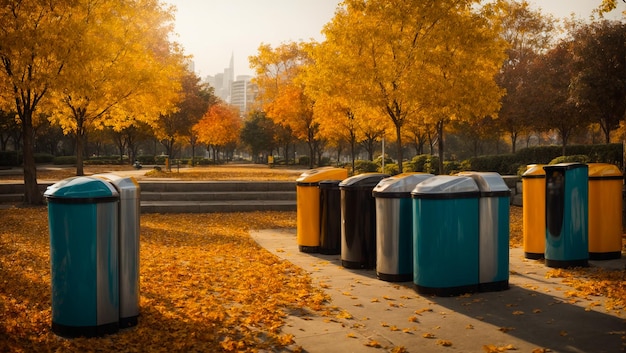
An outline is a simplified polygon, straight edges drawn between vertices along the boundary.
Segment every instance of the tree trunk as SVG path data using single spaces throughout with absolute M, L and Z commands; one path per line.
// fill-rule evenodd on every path
M 32 111 L 25 109 L 21 117 L 22 123 L 23 158 L 24 180 L 24 203 L 30 205 L 39 205 L 43 204 L 43 196 L 39 189 L 37 182 L 37 172 L 34 158 L 33 143 Z
M 84 132 L 83 121 L 81 118 L 78 118 L 77 124 L 76 139 L 76 176 L 84 176 L 83 159 L 83 150 L 84 152 L 83 143 Z
M 403 158 L 402 141 L 401 124 L 397 123 L 395 125 L 396 130 L 397 146 L 397 160 L 398 170 L 400 174 L 403 173 Z M 382 158 L 384 159 L 385 157 L 383 154 Z
M 438 145 L 439 161 L 438 169 L 439 168 L 438 174 L 442 174 L 444 171 L 444 158 L 445 154 L 444 147 L 443 130 L 444 126 L 444 120 L 442 119 L 437 122 Z

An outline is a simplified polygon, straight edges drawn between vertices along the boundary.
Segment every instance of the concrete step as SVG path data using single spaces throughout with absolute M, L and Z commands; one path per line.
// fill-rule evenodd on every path
M 226 212 L 275 211 L 296 211 L 296 191 L 295 182 L 271 181 L 263 181 L 259 182 L 247 181 L 150 181 L 139 180 L 141 213 L 203 213 Z M 24 186 L 19 182 L 12 183 L 0 183 L 0 204 L 23 203 Z M 53 182 L 39 184 L 39 188 L 43 193 Z
M 221 201 L 228 200 L 232 201 L 239 200 L 296 200 L 296 191 L 273 191 L 251 192 L 247 191 L 239 192 L 235 192 L 231 191 L 227 192 L 197 192 L 193 191 L 189 192 L 144 192 L 142 189 L 141 194 L 141 201 Z
M 224 200 L 222 201 L 197 201 L 193 202 L 187 201 L 167 201 L 163 202 L 155 201 L 141 201 L 141 213 L 206 213 L 229 212 L 277 211 L 296 211 L 296 201 L 282 200 Z

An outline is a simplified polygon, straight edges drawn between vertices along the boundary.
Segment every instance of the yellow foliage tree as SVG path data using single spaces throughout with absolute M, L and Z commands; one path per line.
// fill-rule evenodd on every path
M 291 130 L 295 138 L 306 141 L 309 147 L 310 155 L 310 167 L 313 166 L 319 126 L 313 119 L 314 100 L 305 92 L 305 82 L 302 78 L 302 74 L 306 66 L 311 64 L 311 60 L 308 54 L 311 43 L 301 43 L 289 42 L 274 48 L 267 44 L 261 44 L 258 50 L 258 55 L 249 57 L 250 64 L 257 74 L 255 81 L 259 88 L 259 94 L 257 98 L 266 113 L 274 122 Z
M 183 72 L 183 57 L 177 47 L 168 42 L 172 14 L 161 8 L 159 2 L 154 0 L 122 2 L 111 0 L 79 3 L 83 18 L 77 25 L 76 40 L 82 50 L 67 67 L 63 90 L 52 91 L 50 103 L 52 114 L 51 119 L 62 127 L 66 134 L 72 134 L 76 137 L 77 175 L 83 175 L 83 145 L 88 131 L 108 127 L 120 131 L 139 122 L 154 124 L 160 115 L 174 109 L 174 104 L 179 98 L 180 83 Z
M 213 159 L 217 160 L 217 153 L 220 149 L 237 142 L 243 125 L 237 109 L 224 103 L 219 103 L 210 107 L 208 111 L 198 123 L 193 126 L 193 130 L 197 136 L 198 142 L 207 144 L 213 151 Z
M 476 14 L 473 7 L 479 1 L 463 0 L 455 2 L 402 0 L 373 0 L 364 2 L 360 0 L 345 0 L 343 8 L 337 11 L 334 18 L 324 29 L 329 61 L 328 66 L 334 66 L 335 81 L 352 81 L 348 94 L 372 105 L 387 115 L 395 130 L 399 171 L 402 172 L 402 130 L 408 120 L 424 115 L 440 123 L 438 131 L 442 133 L 446 119 L 468 116 L 467 111 L 486 111 L 485 104 L 492 108 L 497 105 L 500 93 L 494 89 L 492 68 L 497 69 L 503 58 L 503 48 L 498 40 L 497 32 L 490 28 L 484 17 Z M 440 155 L 443 155 L 443 139 L 440 134 Z M 477 78 L 468 81 L 469 76 Z

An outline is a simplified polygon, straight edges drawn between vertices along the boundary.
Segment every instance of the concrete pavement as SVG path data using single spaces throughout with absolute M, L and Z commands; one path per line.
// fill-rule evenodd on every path
M 599 297 L 577 298 L 572 288 L 564 284 L 560 278 L 546 278 L 546 273 L 551 270 L 540 261 L 525 259 L 521 248 L 510 249 L 510 289 L 499 292 L 478 293 L 456 297 L 433 297 L 420 295 L 413 288 L 412 282 L 392 283 L 378 280 L 374 270 L 349 270 L 341 266 L 340 255 L 302 254 L 297 248 L 295 230 L 263 230 L 251 232 L 252 238 L 271 253 L 308 271 L 315 285 L 324 289 L 332 298 L 330 305 L 335 308 L 328 314 L 301 311 L 290 314 L 282 331 L 294 335 L 295 347 L 301 346 L 305 352 L 357 352 L 396 351 L 418 352 L 502 352 L 514 349 L 519 352 L 622 352 L 626 350 L 626 308 L 607 311 L 605 298 Z M 626 260 L 624 256 L 618 260 L 590 262 L 591 265 L 623 270 Z

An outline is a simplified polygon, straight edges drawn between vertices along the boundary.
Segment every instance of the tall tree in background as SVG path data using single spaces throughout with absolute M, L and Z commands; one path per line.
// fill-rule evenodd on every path
M 445 123 L 451 119 L 468 119 L 472 116 L 480 116 L 496 111 L 500 93 L 492 79 L 503 59 L 503 47 L 497 36 L 498 23 L 489 23 L 486 18 L 474 12 L 473 7 L 478 1 L 464 0 L 451 2 L 398 0 L 391 1 L 375 0 L 365 2 L 357 0 L 347 0 L 323 32 L 327 38 L 324 44 L 334 56 L 335 79 L 351 81 L 351 90 L 345 94 L 352 95 L 377 108 L 389 118 L 395 129 L 396 157 L 400 173 L 403 168 L 402 129 L 408 121 L 425 115 L 438 126 L 440 159 L 442 165 L 444 156 L 443 133 Z
M 572 67 L 575 72 L 571 86 L 579 107 L 595 119 L 599 124 L 605 137 L 605 143 L 610 143 L 610 135 L 612 131 L 618 128 L 626 113 L 626 24 L 621 22 L 604 20 L 585 24 L 580 24 L 573 29 L 572 53 L 574 62 Z
M 199 142 L 205 144 L 213 150 L 213 156 L 214 162 L 217 162 L 219 150 L 224 148 L 230 144 L 237 143 L 242 126 L 242 122 L 237 109 L 224 103 L 213 105 L 202 118 L 199 122 L 194 125 L 192 129 L 197 134 Z
M 134 2 L 108 1 L 81 3 L 82 19 L 76 24 L 75 35 L 80 51 L 66 69 L 63 89 L 51 92 L 52 120 L 59 124 L 67 134 L 74 134 L 76 143 L 76 175 L 83 175 L 84 143 L 88 131 L 111 126 L 120 130 L 128 127 L 128 123 L 135 120 L 140 121 L 154 122 L 160 114 L 173 110 L 179 88 L 178 82 L 183 71 L 182 56 L 168 43 L 169 23 L 172 19 L 171 14 L 161 8 L 157 1 Z M 113 10 L 118 16 L 111 16 Z
M 546 52 L 552 43 L 554 28 L 554 18 L 544 15 L 539 11 L 532 10 L 528 2 L 524 1 L 503 0 L 486 6 L 502 21 L 501 36 L 510 45 L 506 51 L 507 57 L 496 79 L 499 85 L 506 90 L 506 94 L 502 97 L 502 105 L 496 122 L 509 135 L 511 142 L 511 153 L 515 153 L 517 141 L 520 134 L 529 131 L 533 124 L 529 119 L 529 109 L 535 99 L 536 90 L 524 89 L 528 74 L 528 68 L 531 62 L 539 55 Z
M 166 114 L 163 114 L 154 125 L 155 134 L 162 144 L 166 149 L 168 157 L 173 159 L 175 152 L 175 145 L 179 140 L 187 138 L 192 139 L 191 135 L 193 132 L 192 128 L 204 115 L 207 111 L 210 104 L 217 102 L 215 96 L 211 93 L 210 88 L 200 82 L 200 78 L 191 72 L 186 72 L 182 79 L 181 98 L 177 105 L 177 111 Z
M 309 168 L 314 166 L 316 152 L 315 148 L 319 125 L 313 118 L 314 101 L 305 91 L 306 83 L 302 76 L 306 66 L 312 63 L 309 55 L 311 43 L 301 43 L 290 42 L 274 48 L 264 43 L 258 49 L 258 55 L 249 58 L 250 64 L 257 74 L 255 81 L 259 88 L 258 100 L 262 103 L 263 108 L 267 115 L 277 124 L 289 128 L 296 138 L 306 142 L 309 148 Z
M 273 121 L 266 116 L 262 111 L 253 111 L 244 122 L 240 135 L 241 142 L 249 147 L 252 155 L 256 163 L 264 163 L 265 161 L 260 160 L 260 154 L 264 153 L 268 155 L 272 153 L 276 146 L 274 134 L 276 127 Z
M 22 144 L 24 174 L 25 204 L 43 204 L 43 198 L 37 184 L 37 177 L 33 151 L 34 119 L 35 112 L 44 97 L 52 90 L 58 89 L 61 83 L 60 78 L 77 49 L 74 40 L 73 26 L 78 21 L 72 11 L 68 2 L 63 0 L 53 0 L 45 2 L 12 0 L 4 2 L 0 12 L 0 60 L 1 64 L 0 77 L 0 102 L 8 110 L 16 111 L 22 128 Z

